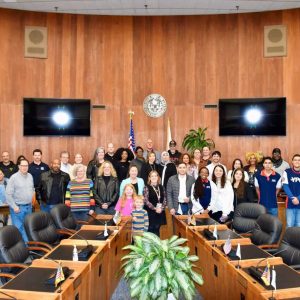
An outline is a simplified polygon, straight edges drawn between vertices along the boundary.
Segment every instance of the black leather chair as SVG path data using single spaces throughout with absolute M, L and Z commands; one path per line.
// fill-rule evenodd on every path
M 260 215 L 265 214 L 266 214 L 266 208 L 263 206 L 259 204 L 255 203 L 242 203 L 238 205 L 237 206 L 235 210 L 232 225 L 232 229 L 239 233 L 247 233 L 251 231 L 255 228 L 256 221 Z
M 4 280 L 2 279 L 0 280 L 4 283 L 6 282 L 5 278 L 12 278 L 22 269 L 26 268 L 28 265 L 24 264 L 27 260 L 30 264 L 30 259 L 34 258 L 31 255 L 30 250 L 36 251 L 40 253 L 47 253 L 48 251 L 47 249 L 40 247 L 27 247 L 25 244 L 19 231 L 14 225 L 8 225 L 0 229 L 0 266 L 1 272 L 0 276 L 4 278 Z
M 54 246 L 57 245 L 62 237 L 58 231 L 50 214 L 46 212 L 41 211 L 39 212 L 35 212 L 31 214 L 26 216 L 24 224 L 25 229 L 29 240 L 28 244 L 33 245 L 37 244 L 50 249 Z M 69 236 L 72 235 L 68 232 L 64 232 L 64 234 Z
M 277 244 L 279 241 L 282 230 L 282 222 L 275 216 L 268 214 L 263 214 L 257 219 L 254 230 L 253 229 L 252 234 L 250 237 L 251 241 L 256 245 L 270 245 Z
M 294 268 L 299 270 L 300 268 L 300 227 L 291 227 L 287 228 L 277 251 L 283 251 L 279 253 L 278 252 L 278 256 L 282 257 L 283 261 L 287 264 Z
M 58 204 L 51 209 L 50 213 L 55 224 L 55 225 L 58 229 L 62 229 L 66 228 L 70 230 L 77 230 L 79 227 L 76 220 L 72 214 L 71 209 L 67 206 L 64 204 Z

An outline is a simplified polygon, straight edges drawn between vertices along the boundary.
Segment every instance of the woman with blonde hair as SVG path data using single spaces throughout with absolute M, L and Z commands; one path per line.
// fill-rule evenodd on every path
M 115 211 L 120 213 L 121 216 L 131 216 L 132 211 L 134 208 L 134 202 L 137 198 L 138 197 L 135 191 L 135 189 L 133 185 L 131 184 L 126 184 L 124 188 L 124 190 L 115 207 Z
M 94 188 L 93 190 L 96 204 L 96 213 L 99 214 L 111 214 L 109 215 L 116 213 L 114 208 L 118 198 L 119 194 L 119 184 L 116 172 L 111 162 L 107 161 L 103 162 L 99 169 L 97 178 L 95 179 Z
M 258 201 L 258 197 L 255 186 L 255 174 L 261 170 L 259 164 L 262 160 L 263 156 L 261 152 L 247 152 L 245 156 L 245 161 L 246 159 L 247 164 L 244 168 L 244 171 L 247 172 L 247 173 L 249 177 L 248 182 L 250 190 L 251 188 L 252 194 L 252 198 L 256 200 L 254 201 L 257 202 Z
M 75 169 L 76 178 L 68 183 L 65 200 L 65 204 L 70 207 L 73 214 L 76 220 L 80 220 L 87 221 L 87 214 L 93 214 L 95 209 L 95 201 L 93 195 L 93 184 L 92 180 L 86 177 L 85 169 L 84 166 L 79 164 Z
M 74 163 L 71 167 L 70 172 L 70 176 L 71 180 L 75 179 L 76 174 L 75 174 L 74 170 L 75 172 L 76 167 L 80 164 L 82 164 L 84 166 L 85 170 L 86 173 L 87 167 L 81 162 L 83 162 L 83 158 L 81 154 L 80 153 L 76 153 L 74 157 Z

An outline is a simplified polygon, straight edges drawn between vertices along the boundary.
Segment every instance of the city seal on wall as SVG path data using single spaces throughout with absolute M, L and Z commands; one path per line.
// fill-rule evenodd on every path
M 167 105 L 166 101 L 161 95 L 157 94 L 150 94 L 144 99 L 143 106 L 144 112 L 150 117 L 157 118 L 161 116 L 165 113 L 167 109 Z

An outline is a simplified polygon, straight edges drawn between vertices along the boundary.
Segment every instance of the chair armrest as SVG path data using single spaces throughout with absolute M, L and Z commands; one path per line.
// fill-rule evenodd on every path
M 71 230 L 71 229 L 67 231 L 67 230 L 62 229 L 58 229 L 56 230 L 58 234 L 63 235 L 71 236 L 76 232 L 75 230 Z
M 28 265 L 20 263 L 1 263 L 0 265 L 0 269 L 3 268 L 20 268 L 24 269 L 28 267 Z
M 7 278 L 12 279 L 16 276 L 15 275 L 8 273 L 0 273 L 0 277 L 4 277 Z
M 265 244 L 267 245 L 259 245 L 258 247 L 262 249 L 264 249 L 272 254 L 271 252 L 275 253 L 276 252 L 278 251 L 279 245 L 280 244 L 269 244 L 271 245 Z
M 252 235 L 252 233 L 240 233 L 238 234 L 244 237 L 251 237 Z
M 30 251 L 28 252 L 33 251 L 43 251 L 46 255 L 49 251 L 50 253 L 50 250 L 46 248 L 35 246 L 30 246 L 26 248 Z M 34 253 L 31 254 L 34 255 Z
M 30 245 L 35 246 L 39 245 L 46 248 L 50 250 L 52 250 L 52 247 L 48 244 L 44 242 L 34 241 L 28 241 L 27 243 L 28 247 Z
M 77 220 L 76 223 L 78 224 L 89 225 L 89 222 L 80 220 Z

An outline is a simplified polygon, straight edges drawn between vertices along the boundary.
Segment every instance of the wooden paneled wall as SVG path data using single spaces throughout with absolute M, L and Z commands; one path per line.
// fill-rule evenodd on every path
M 167 118 L 170 118 L 173 137 L 179 142 L 190 128 L 208 127 L 208 136 L 214 139 L 218 148 L 222 151 L 225 163 L 229 163 L 236 157 L 243 158 L 246 151 L 261 150 L 268 155 L 274 146 L 281 148 L 286 159 L 294 153 L 299 152 L 298 123 L 300 108 L 300 73 L 300 10 L 292 10 L 260 13 L 207 16 L 145 17 L 93 16 L 15 11 L 1 9 L 0 17 L 0 151 L 9 150 L 13 159 L 22 153 L 31 158 L 32 149 L 39 148 L 43 149 L 45 162 L 57 156 L 61 150 L 67 149 L 73 154 L 77 152 L 84 154 L 85 162 L 90 159 L 96 147 L 112 141 L 116 146 L 127 145 L 129 125 L 128 110 L 135 111 L 134 122 L 137 144 L 144 146 L 148 136 L 153 139 L 156 148 L 163 149 L 166 143 Z M 22 97 L 43 97 L 90 98 L 93 104 L 105 104 L 106 110 L 92 110 L 92 136 L 87 138 L 22 137 Z M 286 96 L 288 105 L 287 137 L 218 137 L 218 111 L 214 109 L 203 109 L 203 103 L 217 103 L 219 98 L 234 97 L 265 97 Z M 263 26 L 286 23 L 288 30 L 288 56 L 283 58 L 263 58 Z M 48 59 L 24 58 L 24 25 L 39 26 L 48 26 Z M 149 118 L 143 113 L 142 102 L 149 93 L 159 93 L 167 99 L 169 109 L 163 117 L 156 119 Z

